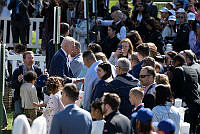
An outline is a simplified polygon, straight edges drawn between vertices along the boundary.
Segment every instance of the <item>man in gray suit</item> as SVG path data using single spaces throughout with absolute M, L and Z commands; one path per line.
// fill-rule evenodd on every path
M 62 101 L 65 107 L 66 108 L 62 111 L 56 114 L 53 118 L 51 126 L 50 134 L 89 134 L 91 133 L 92 125 L 92 119 L 90 113 L 82 109 L 75 105 L 75 101 L 77 100 L 79 95 L 79 91 L 76 85 L 71 83 L 65 85 L 62 91 Z
M 75 44 L 72 48 L 71 58 L 72 56 L 73 58 L 70 64 L 71 69 L 74 77 L 77 78 L 80 74 L 83 68 L 84 64 L 82 55 L 81 51 L 80 47 L 81 49 L 81 45 L 80 42 L 76 41 L 75 40 Z

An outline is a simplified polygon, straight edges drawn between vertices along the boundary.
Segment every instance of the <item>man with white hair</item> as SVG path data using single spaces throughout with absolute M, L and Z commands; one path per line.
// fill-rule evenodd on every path
M 117 37 L 121 40 L 125 39 L 126 37 L 126 28 L 123 22 L 127 19 L 127 16 L 123 13 L 121 12 L 123 11 L 118 10 L 114 11 L 111 15 L 111 16 L 113 20 L 97 20 L 97 24 L 100 24 L 104 26 L 108 26 L 115 25 L 117 28 L 117 32 L 116 30 Z
M 116 67 L 117 76 L 114 79 L 114 80 L 109 83 L 108 86 L 108 92 L 113 93 L 114 93 L 118 94 L 121 100 L 121 104 L 119 109 L 120 113 L 130 118 L 132 112 L 132 108 L 130 103 L 129 100 L 129 93 L 131 89 L 139 85 L 138 83 L 139 83 L 138 79 L 137 79 L 127 72 L 130 70 L 131 65 L 130 61 L 126 58 L 119 58 Z
M 51 62 L 50 64 L 50 68 L 49 75 L 52 76 L 58 76 L 66 79 L 66 78 L 70 77 L 71 79 L 73 76 L 73 75 L 72 71 L 70 67 L 70 62 L 68 56 L 69 55 L 70 55 L 72 51 L 72 47 L 75 45 L 75 41 L 74 38 L 67 36 L 68 37 L 64 37 L 63 42 L 62 41 L 61 47 L 53 57 Z

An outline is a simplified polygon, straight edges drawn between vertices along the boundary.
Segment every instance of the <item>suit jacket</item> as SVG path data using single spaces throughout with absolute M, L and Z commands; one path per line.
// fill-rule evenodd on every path
M 123 114 L 119 114 L 121 113 L 117 111 L 113 111 L 113 112 L 106 116 L 105 118 L 106 124 L 105 122 L 103 134 L 118 134 L 116 133 L 125 134 L 130 134 L 132 133 L 131 124 L 130 120 L 125 116 Z
M 14 70 L 13 75 L 12 73 L 11 86 L 14 90 L 15 88 L 14 95 L 14 100 L 19 100 L 20 98 L 20 88 L 23 82 L 24 81 L 19 82 L 18 80 L 18 76 L 22 74 L 23 74 L 23 69 L 22 65 L 20 66 Z M 43 100 L 44 98 L 42 91 L 42 89 L 40 88 L 36 88 L 37 90 L 37 95 L 39 99 Z M 36 73 L 38 77 L 42 74 L 42 73 L 41 69 L 34 65 L 33 66 L 34 70 Z
M 158 9 L 156 5 L 152 2 L 151 3 L 149 6 L 148 4 L 146 8 L 147 12 L 147 14 L 148 12 L 150 16 L 156 18 L 157 18 L 158 13 Z
M 80 75 L 81 71 L 82 70 L 84 65 L 83 60 L 82 53 L 80 53 L 76 55 L 73 59 L 70 64 L 72 72 L 74 77 L 76 78 Z
M 16 20 L 17 21 L 19 21 L 22 23 L 20 24 L 25 26 L 30 24 L 29 19 L 28 10 L 29 0 L 21 0 L 21 2 L 19 1 L 18 7 L 17 4 L 17 0 L 11 0 L 8 6 L 8 9 L 11 10 L 12 10 L 11 19 L 11 24 L 14 24 Z M 18 14 L 17 12 L 17 8 L 19 12 Z
M 70 63 L 68 57 L 66 57 L 66 56 L 62 49 L 59 49 L 58 51 L 53 57 L 50 64 L 50 68 L 49 75 L 52 76 L 58 76 L 63 78 L 67 78 L 68 77 L 72 78 L 73 76 L 70 66 Z
M 74 104 L 70 105 L 68 105 L 64 110 L 56 114 L 53 118 L 50 131 L 50 134 L 90 134 L 92 129 L 92 119 L 90 113 L 80 108 Z
M 47 47 L 48 52 L 47 50 L 46 52 L 46 62 L 47 70 L 49 71 L 51 61 L 53 56 L 54 56 L 56 47 L 56 44 L 53 44 L 53 39 L 52 39 L 48 42 Z M 61 47 L 61 44 L 64 38 L 63 36 L 60 36 L 60 43 L 58 45 L 58 51 Z

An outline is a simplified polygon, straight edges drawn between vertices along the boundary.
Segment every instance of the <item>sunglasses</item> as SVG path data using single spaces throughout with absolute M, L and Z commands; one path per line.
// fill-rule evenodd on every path
M 138 77 L 142 78 L 145 78 L 147 76 L 151 76 L 149 75 L 141 75 Z

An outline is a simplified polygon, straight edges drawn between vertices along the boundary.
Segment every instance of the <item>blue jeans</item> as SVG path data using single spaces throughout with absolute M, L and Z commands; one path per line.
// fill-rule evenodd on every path
M 23 114 L 22 104 L 21 103 L 21 99 L 19 100 L 15 100 L 14 107 L 15 111 L 14 109 L 13 120 L 18 116 L 18 115 Z

